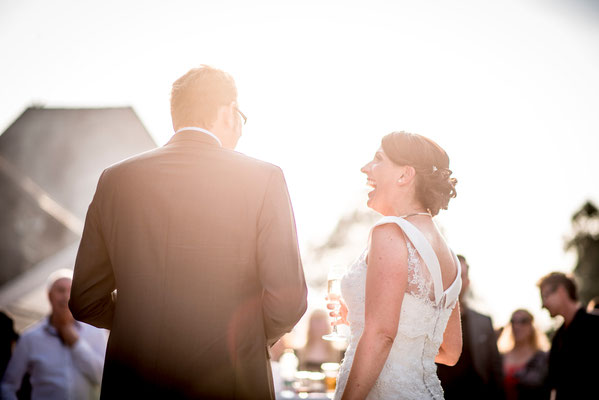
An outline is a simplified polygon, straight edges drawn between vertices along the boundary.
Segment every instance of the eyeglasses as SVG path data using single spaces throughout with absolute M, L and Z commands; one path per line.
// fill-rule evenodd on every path
M 541 297 L 542 301 L 544 301 L 550 296 L 556 292 L 558 288 L 557 284 L 556 286 L 550 287 L 552 286 L 547 286 L 546 288 L 542 289 L 541 290 Z
M 247 118 L 244 114 L 239 108 L 235 107 L 236 111 L 239 113 L 243 120 L 243 124 L 244 126 L 247 122 Z

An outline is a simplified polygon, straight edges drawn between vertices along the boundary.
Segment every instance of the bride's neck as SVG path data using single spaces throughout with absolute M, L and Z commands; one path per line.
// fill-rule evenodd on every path
M 391 215 L 398 216 L 404 216 L 417 213 L 427 213 L 428 211 L 420 202 L 413 200 L 413 201 L 395 204 L 390 211 L 391 211 Z

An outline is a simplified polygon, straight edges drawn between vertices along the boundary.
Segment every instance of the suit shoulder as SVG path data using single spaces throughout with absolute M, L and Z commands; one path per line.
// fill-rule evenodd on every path
M 280 182 L 285 180 L 284 173 L 280 167 L 274 164 L 245 155 L 244 154 L 229 150 L 226 155 L 227 161 L 226 161 L 241 179 L 247 179 L 253 181 L 253 183 L 259 186 L 262 184 L 267 185 L 269 181 L 275 180 Z
M 278 172 L 282 172 L 281 168 L 274 164 L 245 155 L 245 154 L 230 150 L 226 152 L 228 156 L 231 161 L 247 167 L 253 168 L 269 172 L 277 171 Z
M 117 162 L 105 168 L 100 175 L 97 188 L 104 186 L 118 177 L 126 176 L 128 171 L 135 170 L 135 167 L 142 167 L 145 160 L 154 156 L 160 148 L 155 148 L 142 153 L 137 154 Z
M 474 310 L 470 309 L 469 310 L 469 316 L 473 318 L 471 319 L 475 319 L 480 323 L 486 323 L 492 325 L 492 320 L 490 316 L 486 315 Z
M 104 169 L 104 173 L 113 173 L 125 168 L 142 163 L 156 156 L 160 153 L 162 148 L 158 148 L 152 149 L 132 156 L 124 159 L 113 164 Z
M 597 315 L 585 312 L 584 314 L 583 314 L 587 323 L 594 327 L 594 328 L 599 329 L 599 315 Z

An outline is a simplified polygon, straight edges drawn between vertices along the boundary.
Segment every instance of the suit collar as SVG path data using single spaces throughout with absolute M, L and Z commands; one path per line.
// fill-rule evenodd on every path
M 182 143 L 186 142 L 188 143 L 192 142 L 205 144 L 211 146 L 220 147 L 219 143 L 212 137 L 208 135 L 201 132 L 191 131 L 182 131 L 173 135 L 172 137 L 166 145 L 177 143 Z

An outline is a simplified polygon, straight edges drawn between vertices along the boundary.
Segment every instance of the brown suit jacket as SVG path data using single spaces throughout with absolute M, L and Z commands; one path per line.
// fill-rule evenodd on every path
M 76 319 L 111 330 L 102 385 L 102 398 L 157 398 L 274 399 L 267 347 L 292 328 L 305 312 L 307 291 L 297 243 L 294 218 L 283 173 L 278 167 L 220 147 L 213 138 L 198 132 L 180 132 L 163 147 L 144 153 L 111 166 L 103 172 L 88 211 L 76 263 L 69 305 Z

